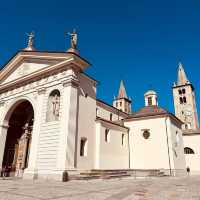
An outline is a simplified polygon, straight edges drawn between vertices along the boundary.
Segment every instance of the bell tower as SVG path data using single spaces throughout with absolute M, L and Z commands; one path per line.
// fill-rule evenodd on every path
M 195 90 L 192 84 L 187 78 L 187 77 L 182 64 L 180 63 L 179 62 L 178 69 L 178 76 L 177 81 L 173 86 L 173 93 L 174 103 L 175 113 L 176 117 L 177 117 L 184 122 L 183 130 L 184 129 L 197 129 L 199 126 L 198 115 L 196 105 L 195 94 Z
M 120 85 L 120 86 L 117 98 L 114 98 L 113 105 L 116 108 L 126 113 L 131 114 L 132 110 L 131 112 L 131 99 L 127 97 L 127 95 L 124 84 L 123 80 L 121 80 Z

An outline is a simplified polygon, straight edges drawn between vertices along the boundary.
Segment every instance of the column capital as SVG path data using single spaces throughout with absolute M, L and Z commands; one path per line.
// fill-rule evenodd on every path
M 70 86 L 78 88 L 76 87 L 78 87 L 80 83 L 78 79 L 76 78 L 78 77 L 73 76 L 69 76 L 69 77 L 65 79 L 62 81 L 63 87 L 67 87 Z
M 44 87 L 40 88 L 38 88 L 37 91 L 39 95 L 42 94 L 44 94 L 46 92 L 46 88 Z
M 0 128 L 3 128 L 8 129 L 9 127 L 9 125 L 4 124 L 0 124 Z
M 5 101 L 0 101 L 0 107 L 3 107 L 5 103 Z

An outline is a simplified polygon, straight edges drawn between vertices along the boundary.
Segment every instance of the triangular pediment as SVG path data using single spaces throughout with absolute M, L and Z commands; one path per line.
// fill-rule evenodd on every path
M 73 67 L 77 69 L 78 70 L 82 70 L 86 69 L 89 65 L 89 63 L 84 59 L 78 55 L 74 53 L 68 52 L 51 52 L 31 51 L 20 51 L 14 56 L 10 59 L 8 63 L 4 66 L 0 72 L 0 90 L 3 89 L 8 88 L 16 84 L 23 83 L 25 82 L 23 81 L 29 81 L 32 79 L 38 79 L 39 77 L 43 77 L 50 73 L 52 73 L 61 69 L 62 68 Z
M 35 72 L 54 65 L 64 60 L 66 59 L 64 58 L 59 58 L 51 56 L 52 57 L 48 56 L 42 55 L 44 56 L 38 55 L 34 54 L 36 53 L 31 54 L 31 52 L 20 52 L 14 56 L 4 67 L 1 71 L 0 74 L 0 85 L 8 83 L 19 79 Z

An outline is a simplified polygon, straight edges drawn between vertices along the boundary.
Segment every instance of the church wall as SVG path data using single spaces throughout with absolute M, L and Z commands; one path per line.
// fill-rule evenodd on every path
M 130 129 L 130 156 L 131 164 L 130 164 L 132 169 L 169 169 L 169 159 L 167 143 L 166 134 L 165 118 L 156 118 L 152 119 L 144 119 L 126 122 L 125 121 L 125 126 L 129 127 Z M 143 135 L 144 130 L 148 130 L 150 133 L 150 135 L 148 139 L 144 139 Z
M 129 153 L 128 134 L 128 130 L 125 128 L 107 123 L 103 123 L 98 121 L 96 125 L 97 125 L 97 131 L 96 144 L 98 145 L 96 153 L 96 157 L 97 157 L 95 169 L 128 169 L 129 167 Z M 108 138 L 107 142 L 105 139 L 105 129 L 109 129 Z M 124 134 L 124 138 L 123 145 L 122 144 L 122 134 Z
M 97 116 L 107 120 L 110 120 L 110 114 L 112 114 L 112 121 L 115 121 L 120 120 L 124 118 L 122 115 L 118 114 L 117 114 L 110 109 L 105 107 L 97 106 Z
M 186 162 L 186 166 L 190 168 L 192 176 L 193 175 L 198 174 L 199 176 L 200 172 L 200 146 L 199 148 L 200 140 L 200 135 L 184 135 L 183 137 L 184 143 L 184 147 L 188 147 L 192 149 L 194 152 L 194 154 L 185 154 Z
M 169 121 L 168 122 L 168 126 L 170 127 L 169 134 L 170 132 L 169 136 L 171 141 L 172 149 L 173 161 L 174 163 L 175 175 L 184 175 L 186 171 L 186 163 L 184 153 L 184 146 L 183 141 L 182 130 L 179 128 L 174 124 Z
M 95 143 L 94 139 L 95 135 L 95 131 L 96 107 L 96 83 L 82 74 L 80 74 L 79 77 L 80 85 L 78 93 L 79 98 L 78 109 L 78 127 L 77 148 L 77 168 L 80 169 L 90 169 L 94 168 L 95 148 Z M 87 139 L 87 155 L 85 156 L 80 156 L 80 148 L 81 138 L 83 138 Z

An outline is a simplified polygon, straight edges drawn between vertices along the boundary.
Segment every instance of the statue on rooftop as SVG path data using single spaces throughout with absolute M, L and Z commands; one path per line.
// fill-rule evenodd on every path
M 78 37 L 77 39 L 77 34 L 75 29 L 73 29 L 73 32 L 70 32 L 66 33 L 70 36 L 71 44 L 71 48 L 76 49 L 77 49 L 77 41 Z

